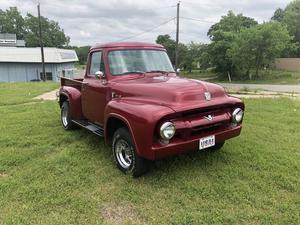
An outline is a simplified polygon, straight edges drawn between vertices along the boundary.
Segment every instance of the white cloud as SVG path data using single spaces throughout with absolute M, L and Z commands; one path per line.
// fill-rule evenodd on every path
M 71 45 L 92 45 L 96 43 L 116 41 L 126 37 L 134 35 L 153 28 L 176 15 L 176 1 L 172 0 L 137 0 L 102 0 L 98 1 L 92 0 L 50 0 L 41 0 L 41 13 L 48 18 L 59 22 L 60 26 L 64 29 L 66 34 L 71 37 Z M 238 0 L 234 1 L 230 0 L 182 0 L 180 13 L 182 17 L 187 17 L 196 18 L 207 21 L 217 21 L 230 10 L 252 17 L 261 22 L 269 20 L 275 10 L 280 7 L 284 7 L 292 0 Z M 181 19 L 180 24 L 181 31 L 180 36 L 180 41 L 185 42 L 195 41 L 196 42 L 209 42 L 206 34 L 209 28 L 213 24 L 205 22 L 187 20 Z M 2 10 L 12 6 L 17 6 L 24 16 L 28 12 L 37 15 L 36 8 L 37 0 L 0 0 L 0 7 Z M 171 22 L 149 32 L 129 40 L 132 41 L 143 41 L 154 42 L 158 34 L 169 34 L 175 38 L 175 24 L 172 20 Z
M 90 37 L 91 36 L 90 32 L 88 32 L 81 30 L 80 33 L 81 36 L 84 37 Z

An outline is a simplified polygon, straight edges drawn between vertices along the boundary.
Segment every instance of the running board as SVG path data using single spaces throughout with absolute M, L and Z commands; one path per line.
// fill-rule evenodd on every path
M 99 125 L 89 122 L 85 120 L 72 120 L 73 123 L 88 130 L 97 135 L 102 137 L 104 132 L 103 133 L 103 128 Z

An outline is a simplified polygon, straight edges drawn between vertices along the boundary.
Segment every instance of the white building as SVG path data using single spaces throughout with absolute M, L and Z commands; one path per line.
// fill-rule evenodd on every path
M 26 82 L 40 80 L 42 72 L 41 56 L 41 52 L 40 48 L 12 47 L 0 47 L 0 82 Z M 75 67 L 74 65 L 78 60 L 78 58 L 75 51 L 66 49 L 50 48 L 44 48 L 45 61 L 45 65 L 47 80 L 58 81 L 60 76 L 73 77 Z

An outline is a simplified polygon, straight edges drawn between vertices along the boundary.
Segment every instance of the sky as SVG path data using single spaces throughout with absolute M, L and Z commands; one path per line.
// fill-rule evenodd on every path
M 176 23 L 176 5 L 178 1 L 170 0 L 40 0 L 41 8 L 41 14 L 52 20 L 59 22 L 60 26 L 71 39 L 70 44 L 79 46 L 92 45 L 99 43 L 122 41 L 131 41 L 154 42 L 159 34 L 168 34 L 175 39 Z M 277 8 L 284 8 L 292 0 L 187 0 L 189 1 L 182 0 L 180 3 L 180 42 L 186 43 L 193 42 L 209 43 L 207 32 L 211 25 L 220 20 L 230 9 L 235 13 L 241 13 L 246 16 L 252 17 L 261 23 L 270 19 Z M 27 12 L 37 16 L 37 0 L 0 0 L 0 9 L 4 10 L 12 6 L 17 6 L 20 12 L 25 16 Z

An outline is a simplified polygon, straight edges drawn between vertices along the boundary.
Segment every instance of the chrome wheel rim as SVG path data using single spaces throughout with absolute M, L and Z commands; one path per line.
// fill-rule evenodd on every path
M 115 150 L 116 156 L 118 162 L 124 169 L 128 169 L 131 166 L 133 157 L 132 152 L 129 145 L 125 140 L 121 139 L 120 139 L 116 142 L 115 146 Z
M 65 128 L 66 127 L 68 126 L 68 110 L 64 107 L 63 106 L 62 113 L 62 117 L 61 115 L 62 122 Z

